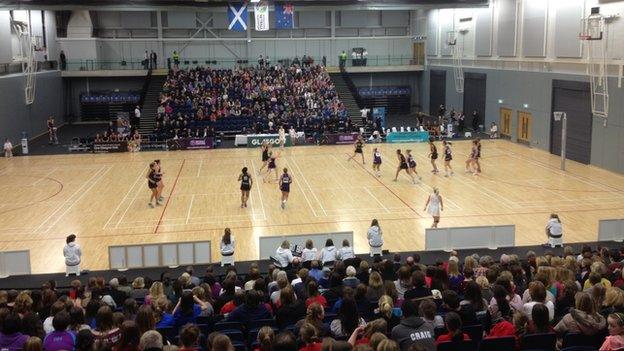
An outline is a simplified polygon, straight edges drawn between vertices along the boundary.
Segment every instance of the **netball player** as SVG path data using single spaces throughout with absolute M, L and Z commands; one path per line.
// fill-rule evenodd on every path
M 443 140 L 444 154 L 444 159 L 445 177 L 447 177 L 454 174 L 452 168 L 450 164 L 450 162 L 452 159 L 452 151 L 450 147 L 451 143 L 445 140 Z M 450 173 L 449 175 L 449 171 L 450 169 Z
M 471 150 L 469 157 L 465 162 L 465 169 L 466 173 L 471 173 L 476 174 L 476 167 L 477 147 L 477 141 L 476 139 L 472 141 L 472 145 Z
M 422 180 L 421 176 L 419 176 L 416 170 L 416 166 L 417 166 L 416 162 L 412 154 L 410 149 L 407 149 L 406 152 L 407 156 L 408 172 L 414 174 L 420 180 Z
M 286 140 L 285 130 L 283 126 L 284 125 L 281 125 L 278 131 L 278 136 L 280 148 L 284 148 Z
M 443 203 L 442 198 L 439 192 L 438 188 L 433 188 L 433 192 L 428 198 L 424 210 L 428 212 L 433 218 L 433 222 L 431 228 L 437 228 L 438 224 L 440 220 L 440 212 L 443 211 Z
M 431 173 L 437 174 L 439 171 L 436 164 L 436 161 L 438 157 L 438 153 L 437 148 L 434 143 L 434 139 L 430 138 L 429 140 L 430 152 L 429 156 L 431 161 L 431 164 L 433 168 Z
M 48 120 L 47 121 L 47 127 L 49 135 L 49 143 L 50 145 L 54 144 L 58 144 L 57 131 L 57 127 L 55 126 L 55 122 L 53 116 L 49 116 Z
M 246 207 L 247 207 L 247 201 L 249 197 L 250 190 L 253 184 L 253 182 L 252 177 L 248 174 L 248 170 L 247 167 L 243 167 L 238 179 L 241 183 L 240 187 L 241 193 L 241 208 Z
M 261 149 L 262 153 L 262 163 L 263 163 L 258 172 L 258 175 L 260 175 L 263 169 L 268 165 L 269 155 L 270 144 L 268 143 L 266 139 L 262 141 Z
M 279 180 L 279 187 L 281 191 L 282 195 L 281 202 L 281 208 L 285 210 L 286 203 L 289 197 L 290 185 L 292 182 L 292 176 L 288 174 L 288 172 L 287 168 L 283 168 L 283 173 L 281 176 Z
M 405 170 L 405 172 L 409 175 L 412 180 L 412 184 L 413 182 L 415 185 L 415 180 L 411 173 L 410 174 L 407 162 L 407 161 L 404 155 L 402 154 L 400 149 L 397 149 L 396 154 L 397 152 L 397 156 L 399 163 L 395 176 L 395 179 L 392 181 L 397 181 L 398 177 L 399 174 L 401 170 Z
M 152 202 L 153 199 L 156 205 L 160 205 L 158 198 L 158 182 L 156 174 L 157 174 L 157 166 L 155 162 L 151 162 L 150 165 L 150 169 L 146 177 L 148 180 L 148 187 L 151 191 L 151 194 L 149 204 L 150 208 L 154 208 L 154 204 Z
M 276 159 L 280 156 L 273 153 L 275 152 L 269 151 L 268 153 L 268 157 L 269 157 L 267 165 L 268 165 L 268 170 L 266 174 L 263 179 L 263 182 L 271 182 L 270 177 L 271 173 L 273 172 L 275 177 L 274 178 L 275 181 L 278 181 L 277 169 L 276 164 Z
M 480 174 L 481 172 L 480 160 L 481 156 L 481 142 L 480 138 L 476 138 L 477 146 L 477 152 L 475 162 L 477 169 L 475 175 Z
M 158 199 L 159 201 L 163 201 L 164 197 L 162 196 L 162 192 L 164 188 L 164 184 L 162 180 L 163 173 L 161 167 L 161 163 L 159 159 L 158 159 L 153 162 L 156 164 L 156 169 L 157 171 L 156 176 L 158 188 Z
M 354 144 L 355 148 L 354 153 L 348 160 L 349 161 L 354 158 L 355 158 L 357 154 L 360 154 L 362 159 L 363 164 L 365 164 L 365 162 L 363 154 L 363 147 L 364 143 L 363 139 L 361 135 L 359 135 L 355 143 Z
M 380 168 L 381 162 L 382 164 L 381 154 L 378 150 L 378 148 L 374 148 L 373 151 L 373 172 L 374 170 L 376 176 L 379 177 L 381 177 Z

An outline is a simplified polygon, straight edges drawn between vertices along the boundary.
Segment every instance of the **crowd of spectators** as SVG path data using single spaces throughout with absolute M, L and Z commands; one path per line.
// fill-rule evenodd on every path
M 166 349 L 226 351 L 243 350 L 278 351 L 372 351 L 433 351 L 449 343 L 476 341 L 483 343 L 500 338 L 512 339 L 511 349 L 527 349 L 532 336 L 551 337 L 553 351 L 572 335 L 603 350 L 621 350 L 624 345 L 624 280 L 622 272 L 622 251 L 583 247 L 581 254 L 574 253 L 571 247 L 565 247 L 563 257 L 548 253 L 540 257 L 530 251 L 524 256 L 502 254 L 497 262 L 490 256 L 472 255 L 460 258 L 454 251 L 446 258 L 425 266 L 417 254 L 403 257 L 397 253 L 391 260 L 376 256 L 371 262 L 347 254 L 346 260 L 320 261 L 312 242 L 306 245 L 308 260 L 294 259 L 285 269 L 270 265 L 263 273 L 255 262 L 247 272 L 238 272 L 236 266 L 228 266 L 223 275 L 216 274 L 211 265 L 199 277 L 190 266 L 178 278 L 165 271 L 156 282 L 147 277 L 136 277 L 131 283 L 123 275 L 106 282 L 103 277 L 90 277 L 84 282 L 75 279 L 68 290 L 57 289 L 53 281 L 46 283 L 39 291 L 0 291 L 0 350 L 159 350 Z
M 171 70 L 164 84 L 157 113 L 157 122 L 154 133 L 167 138 L 210 135 L 220 131 L 228 125 L 228 121 L 237 121 L 233 125 L 241 131 L 251 133 L 276 132 L 280 125 L 288 131 L 292 125 L 297 131 L 313 132 L 319 130 L 344 128 L 347 118 L 346 109 L 338 97 L 332 82 L 324 67 L 310 63 L 303 65 L 296 63 L 286 66 L 280 64 L 270 65 L 263 63 L 257 67 L 240 67 L 230 70 L 199 67 L 186 70 Z

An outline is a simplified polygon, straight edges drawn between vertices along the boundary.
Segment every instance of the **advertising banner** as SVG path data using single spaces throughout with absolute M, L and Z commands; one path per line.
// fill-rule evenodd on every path
M 94 142 L 91 150 L 95 153 L 121 152 L 128 152 L 128 141 L 110 141 L 108 142 Z
M 415 131 L 413 132 L 392 132 L 387 134 L 386 138 L 386 142 L 390 143 L 413 142 L 428 142 L 429 138 L 429 133 L 425 131 Z
M 247 135 L 247 147 L 260 147 L 265 140 L 273 146 L 279 146 L 279 136 L 276 134 L 269 134 L 265 135 Z M 289 135 L 286 135 L 285 146 L 293 146 Z
M 213 148 L 213 138 L 209 137 L 203 138 L 188 138 L 172 139 L 167 141 L 168 150 L 182 150 L 205 149 L 209 149 Z
M 337 133 L 333 134 L 324 134 L 322 143 L 325 144 L 352 144 L 356 141 L 359 134 L 357 133 Z

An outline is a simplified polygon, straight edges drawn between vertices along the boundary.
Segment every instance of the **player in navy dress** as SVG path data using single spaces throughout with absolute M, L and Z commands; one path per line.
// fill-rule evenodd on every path
M 355 158 L 357 154 L 360 154 L 362 159 L 363 164 L 365 164 L 365 162 L 363 152 L 364 141 L 362 136 L 360 134 L 357 138 L 356 142 L 354 144 L 355 148 L 354 153 L 348 160 L 350 161 L 351 159 Z
M 415 183 L 415 179 L 409 171 L 409 170 L 406 157 L 403 155 L 400 149 L 397 149 L 396 154 L 397 152 L 397 156 L 399 163 L 395 176 L 394 180 L 392 181 L 397 181 L 400 171 L 403 170 L 409 175 L 412 180 L 412 183 L 416 184 Z
M 240 187 L 241 193 L 241 208 L 247 207 L 247 201 L 249 198 L 250 190 L 253 184 L 253 180 L 250 174 L 249 176 L 247 167 L 243 167 L 238 179 L 241 183 Z
M 290 183 L 291 185 L 293 180 L 292 176 L 288 173 L 287 167 L 283 169 L 283 173 L 281 176 L 279 180 L 279 187 L 281 191 L 282 195 L 281 200 L 281 208 L 285 210 L 286 203 L 288 199 L 290 190 Z
M 445 140 L 441 143 L 443 143 L 444 151 L 444 161 L 445 173 L 445 177 L 447 177 L 454 174 L 452 168 L 450 164 L 450 162 L 452 159 L 452 151 L 450 147 L 451 143 Z
M 477 144 L 477 152 L 475 161 L 477 168 L 476 175 L 481 173 L 480 159 L 481 157 L 481 142 L 480 138 L 476 138 Z
M 380 167 L 382 163 L 381 153 L 378 150 L 378 148 L 374 148 L 373 151 L 373 172 L 374 170 L 376 176 L 379 177 L 381 176 Z
M 260 175 L 263 169 L 268 166 L 269 155 L 270 149 L 270 144 L 265 140 L 264 139 L 261 146 L 262 156 L 262 163 L 263 163 L 258 172 L 258 175 Z
M 158 199 L 159 201 L 163 201 L 164 197 L 162 196 L 162 192 L 164 188 L 164 184 L 162 178 L 163 174 L 161 166 L 161 161 L 158 159 L 153 162 L 157 165 L 156 166 L 157 171 Z
M 280 156 L 270 151 L 268 153 L 268 157 L 269 157 L 267 162 L 268 170 L 266 174 L 263 179 L 263 182 L 271 182 L 270 177 L 272 172 L 273 174 L 274 172 L 274 180 L 277 181 L 278 179 L 277 170 L 276 159 Z
M 158 197 L 158 172 L 156 162 L 150 163 L 149 171 L 146 177 L 148 181 L 148 188 L 150 189 L 151 193 L 149 204 L 150 208 L 154 208 L 154 204 L 152 202 L 153 199 L 156 205 L 160 205 Z
M 438 153 L 437 148 L 434 143 L 434 138 L 431 137 L 429 140 L 430 152 L 429 156 L 431 161 L 431 164 L 433 168 L 431 173 L 437 174 L 439 171 L 436 164 L 436 161 L 438 157 Z
M 421 176 L 419 176 L 416 170 L 417 163 L 416 162 L 412 154 L 410 149 L 407 149 L 406 152 L 407 156 L 408 172 L 408 173 L 412 173 L 414 176 L 418 177 L 419 180 L 422 180 Z

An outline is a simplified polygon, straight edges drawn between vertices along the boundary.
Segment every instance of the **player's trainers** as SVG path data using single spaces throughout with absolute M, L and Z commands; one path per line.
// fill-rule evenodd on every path
M 157 206 L 162 206 L 162 203 L 158 201 L 156 203 Z
M 151 202 L 148 204 L 150 208 L 154 208 L 153 202 L 152 204 Z
M 159 201 L 163 201 L 164 199 L 163 195 L 162 197 L 161 195 L 159 198 Z
M 281 204 L 281 208 L 284 209 L 285 209 L 285 204 L 283 201 Z

